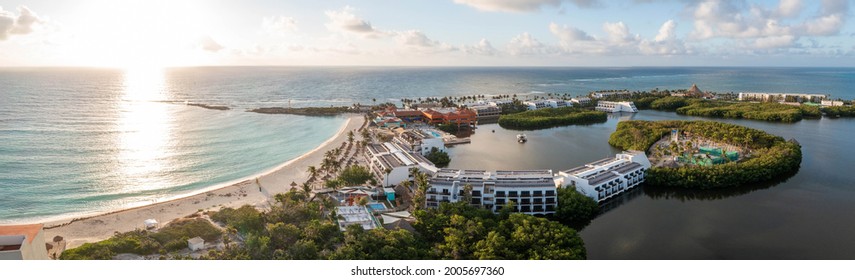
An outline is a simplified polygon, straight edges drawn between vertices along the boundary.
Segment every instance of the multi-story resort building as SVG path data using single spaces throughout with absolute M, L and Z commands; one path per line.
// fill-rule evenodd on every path
M 469 203 L 473 205 L 480 206 L 496 212 L 507 206 L 509 202 L 513 201 L 515 206 L 511 211 L 529 214 L 553 214 L 557 205 L 557 195 L 552 170 L 514 171 L 500 171 L 490 172 L 482 170 L 439 169 L 430 181 L 430 186 L 426 195 L 426 207 L 437 208 L 441 202 L 456 202 L 465 198 L 464 186 L 469 183 L 472 187 L 472 199 Z
M 527 106 L 529 110 L 535 110 L 545 108 L 558 108 L 570 106 L 572 105 L 563 100 L 539 100 L 535 101 L 527 101 L 522 103 Z
M 522 103 L 527 106 L 529 111 L 530 110 L 535 110 L 549 107 L 548 103 L 544 100 L 541 100 L 537 101 L 526 101 Z
M 805 102 L 809 102 L 820 103 L 821 101 L 829 98 L 829 96 L 825 94 L 815 94 L 793 93 L 768 93 L 746 92 L 740 92 L 738 95 L 738 100 L 743 101 L 751 101 L 774 102 L 796 102 L 800 103 Z
M 632 96 L 632 93 L 628 91 L 624 90 L 622 91 L 599 91 L 591 92 L 591 97 L 599 99 L 613 97 L 618 97 L 627 98 Z
M 589 97 L 585 97 L 581 96 L 580 97 L 572 98 L 570 102 L 582 105 L 586 105 L 591 103 L 591 99 Z
M 393 138 L 393 142 L 410 151 L 417 152 L 423 155 L 427 155 L 434 147 L 441 151 L 446 151 L 445 145 L 443 139 L 433 132 L 416 129 L 414 130 L 407 130 Z
M 381 144 L 370 144 L 366 146 L 365 155 L 366 160 L 369 164 L 371 172 L 381 179 L 382 186 L 389 186 L 394 185 L 410 178 L 410 168 L 417 168 L 422 172 L 432 174 L 438 170 L 432 163 L 418 152 L 412 152 L 394 142 L 386 142 Z
M 494 100 L 487 103 L 492 106 L 496 106 L 500 107 L 503 105 L 511 104 L 514 102 L 511 100 Z
M 458 126 L 474 126 L 477 120 L 477 114 L 473 111 L 468 109 L 448 108 L 441 108 L 437 109 L 427 109 L 422 111 L 424 118 L 424 120 L 430 124 L 440 124 L 447 123 L 454 124 Z
M 558 187 L 573 187 L 579 192 L 600 202 L 617 195 L 627 190 L 635 187 L 639 185 L 644 181 L 645 171 L 651 167 L 649 160 L 643 152 L 637 151 L 631 151 L 618 154 L 613 158 L 607 158 L 575 168 L 559 172 L 555 178 L 555 182 Z
M 556 100 L 551 99 L 544 101 L 546 102 L 548 107 L 554 108 L 558 108 L 572 106 L 572 104 L 567 102 L 564 100 Z
M 474 110 L 477 116 L 477 120 L 490 119 L 494 119 L 498 118 L 501 114 L 502 110 L 500 106 L 486 105 L 479 105 L 470 107 L 470 109 Z
M 0 260 L 47 260 L 49 259 L 45 243 L 43 225 L 41 224 L 30 224 L 28 225 L 10 225 L 0 226 Z
M 843 101 L 827 100 L 822 100 L 821 102 L 821 106 L 827 107 L 830 106 L 843 106 L 844 104 L 844 102 Z
M 629 112 L 633 113 L 638 112 L 638 110 L 633 102 L 624 102 L 602 101 L 598 101 L 597 105 L 596 110 L 601 111 L 612 113 L 621 112 Z

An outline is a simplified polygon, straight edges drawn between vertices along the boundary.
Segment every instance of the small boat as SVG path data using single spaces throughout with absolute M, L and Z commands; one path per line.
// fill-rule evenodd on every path
M 525 143 L 527 142 L 527 138 L 525 134 L 519 134 L 518 133 L 517 138 L 518 143 Z

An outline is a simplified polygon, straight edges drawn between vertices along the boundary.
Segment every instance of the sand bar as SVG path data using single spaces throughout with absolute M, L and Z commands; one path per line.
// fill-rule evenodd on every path
M 268 200 L 272 195 L 289 190 L 291 182 L 302 183 L 308 179 L 308 166 L 319 166 L 323 158 L 325 152 L 340 147 L 342 143 L 347 141 L 347 132 L 358 129 L 364 124 L 363 115 L 347 115 L 348 119 L 339 131 L 332 137 L 308 153 L 287 162 L 266 173 L 212 190 L 189 196 L 163 202 L 86 217 L 70 218 L 45 223 L 45 237 L 50 240 L 55 236 L 62 236 L 67 242 L 67 248 L 73 248 L 88 242 L 95 242 L 109 238 L 116 232 L 124 232 L 144 227 L 143 221 L 147 219 L 155 219 L 162 225 L 169 221 L 190 215 L 200 210 L 216 210 L 222 207 L 238 207 L 248 204 L 263 208 L 267 206 Z

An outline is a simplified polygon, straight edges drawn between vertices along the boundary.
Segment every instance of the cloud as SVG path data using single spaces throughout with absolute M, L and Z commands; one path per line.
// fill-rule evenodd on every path
M 562 4 L 568 2 L 580 7 L 591 7 L 600 5 L 600 0 L 454 0 L 455 3 L 470 6 L 482 11 L 499 12 L 515 12 L 519 13 L 524 12 L 533 12 L 541 10 L 544 7 L 551 7 L 556 8 L 561 7 Z
M 557 51 L 553 48 L 545 45 L 526 32 L 525 32 L 515 37 L 507 44 L 506 48 L 509 54 L 516 56 L 538 55 L 554 53 Z
M 672 20 L 668 20 L 661 26 L 655 39 L 656 42 L 672 41 L 676 39 L 676 32 L 675 34 L 676 23 Z
M 672 20 L 667 20 L 660 28 L 657 34 L 652 41 L 648 40 L 642 40 L 639 45 L 639 51 L 643 54 L 671 55 L 686 54 L 691 53 L 687 49 L 685 42 L 677 38 L 676 31 L 677 23 Z
M 477 44 L 473 45 L 464 45 L 462 48 L 464 52 L 468 54 L 488 56 L 493 56 L 498 55 L 499 51 L 493 47 L 491 43 L 487 39 L 482 38 Z
M 272 34 L 280 34 L 295 31 L 298 29 L 297 24 L 294 18 L 290 17 L 280 16 L 274 17 L 264 17 L 262 21 L 262 29 L 266 32 Z
M 549 25 L 550 32 L 558 38 L 560 49 L 563 54 L 594 54 L 625 55 L 645 54 L 650 55 L 676 55 L 689 53 L 683 41 L 678 39 L 675 32 L 677 24 L 672 20 L 667 20 L 660 28 L 654 39 L 642 39 L 640 35 L 631 33 L 628 26 L 622 22 L 607 22 L 603 24 L 604 37 L 600 39 L 590 35 L 586 32 L 577 28 L 553 23 Z
M 559 39 L 559 46 L 564 53 L 583 53 L 587 52 L 589 53 L 602 52 L 603 50 L 601 44 L 593 37 L 584 31 L 577 28 L 565 25 L 559 25 L 555 23 L 550 23 L 549 28 L 550 32 Z
M 18 9 L 18 13 L 17 17 L 13 12 L 3 10 L 0 6 L 0 40 L 6 40 L 12 35 L 23 35 L 31 33 L 33 30 L 33 25 L 37 23 L 41 23 L 42 21 L 38 16 L 25 6 L 20 6 Z
M 354 8 L 347 6 L 337 11 L 326 11 L 325 14 L 330 20 L 325 26 L 331 31 L 343 33 L 351 33 L 360 35 L 369 38 L 377 38 L 383 35 L 386 35 L 386 32 L 376 30 L 371 23 L 353 14 Z
M 786 18 L 797 17 L 800 13 L 803 7 L 802 0 L 780 0 L 776 13 L 778 16 Z
M 793 47 L 800 37 L 817 36 L 831 36 L 838 35 L 845 24 L 849 8 L 848 0 L 824 0 L 821 4 L 821 8 L 818 14 L 799 21 L 791 20 L 799 17 L 803 8 L 802 0 L 781 0 L 776 8 L 768 8 L 757 5 L 749 5 L 740 1 L 704 0 L 691 7 L 693 10 L 694 28 L 690 35 L 693 39 L 702 40 L 714 38 L 723 38 L 735 40 L 737 44 L 765 49 L 774 47 L 783 48 Z
M 448 44 L 433 40 L 427 37 L 423 32 L 416 30 L 408 30 L 410 31 L 398 32 L 397 39 L 399 44 L 412 50 L 423 53 L 430 53 L 441 52 L 456 51 L 457 48 Z
M 209 36 L 205 36 L 201 38 L 200 39 L 198 43 L 200 48 L 206 51 L 213 52 L 218 52 L 223 49 L 225 48 L 225 47 L 216 42 L 214 39 Z

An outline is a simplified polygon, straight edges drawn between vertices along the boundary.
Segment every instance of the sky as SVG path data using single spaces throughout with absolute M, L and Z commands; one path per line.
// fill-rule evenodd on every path
M 855 26 L 851 19 L 854 0 L 783 0 L 777 1 L 717 0 L 465 0 L 265 1 L 179 0 L 174 1 L 38 0 L 0 0 L 0 67 L 37 66 L 149 67 L 259 65 L 454 66 L 833 66 L 855 66 Z

